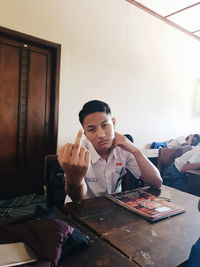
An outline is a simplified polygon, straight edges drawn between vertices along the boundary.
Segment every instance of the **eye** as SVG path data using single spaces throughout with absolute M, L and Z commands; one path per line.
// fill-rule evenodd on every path
M 91 133 L 95 132 L 95 128 L 90 128 L 89 127 L 88 132 L 93 132 Z
M 102 123 L 102 128 L 106 128 L 108 125 L 108 123 L 104 123 L 103 125 Z

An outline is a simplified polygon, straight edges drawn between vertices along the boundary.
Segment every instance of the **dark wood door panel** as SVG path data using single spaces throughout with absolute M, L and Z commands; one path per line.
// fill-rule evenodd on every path
M 28 145 L 27 149 L 28 155 L 28 167 L 39 166 L 43 165 L 43 160 L 46 153 L 45 149 L 47 145 L 45 145 L 48 140 L 48 131 L 47 127 L 49 123 L 49 111 L 47 108 L 47 104 L 50 101 L 49 96 L 50 87 L 49 89 L 48 77 L 50 76 L 51 65 L 50 67 L 50 56 L 47 52 L 45 53 L 37 53 L 36 51 L 32 52 L 31 50 L 30 57 L 29 85 L 28 112 L 27 132 L 28 140 Z M 39 155 L 36 158 L 35 155 Z
M 0 82 L 0 121 L 1 125 L 0 130 L 0 167 L 6 168 L 11 167 L 16 165 L 16 148 L 17 134 L 18 112 L 19 74 L 19 49 L 16 47 L 9 44 L 0 43 L 0 71 L 1 75 Z
M 0 198 L 22 194 L 29 192 L 41 191 L 43 188 L 43 180 L 44 160 L 46 154 L 56 154 L 57 135 L 58 99 L 59 74 L 60 54 L 60 45 L 43 40 L 0 27 L 0 125 Z

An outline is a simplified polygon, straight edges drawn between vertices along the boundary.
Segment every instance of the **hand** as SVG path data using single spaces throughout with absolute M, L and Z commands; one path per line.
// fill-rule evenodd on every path
M 115 139 L 114 137 L 112 148 L 114 148 L 117 146 L 121 147 L 124 150 L 133 154 L 137 162 L 139 168 L 141 172 L 141 176 L 143 181 L 147 184 L 153 186 L 159 189 L 162 183 L 162 179 L 158 170 L 146 157 L 142 152 L 141 150 L 137 148 L 134 144 L 130 143 L 126 138 L 126 137 L 118 133 L 115 133 Z
M 83 179 L 87 172 L 90 165 L 90 153 L 85 147 L 81 146 L 82 142 L 83 132 L 82 130 L 79 130 L 75 141 L 74 144 L 68 143 L 63 147 L 61 149 L 59 153 L 58 154 L 58 160 L 64 172 L 65 172 L 67 183 L 71 185 L 80 185 Z
M 124 150 L 128 152 L 130 152 L 134 154 L 134 153 L 139 151 L 139 150 L 135 145 L 134 147 L 133 143 L 130 143 L 125 136 L 120 134 L 116 132 L 115 133 L 115 137 L 113 141 L 112 148 L 113 149 L 118 146 Z

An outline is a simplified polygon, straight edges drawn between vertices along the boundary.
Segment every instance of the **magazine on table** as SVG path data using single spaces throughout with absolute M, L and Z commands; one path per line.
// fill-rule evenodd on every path
M 135 189 L 118 193 L 106 194 L 106 197 L 117 203 L 127 209 L 141 216 L 150 221 L 155 221 L 168 217 L 185 212 L 185 210 L 181 207 L 173 203 L 169 202 L 162 198 L 158 196 L 155 196 L 147 192 L 141 188 L 142 189 Z

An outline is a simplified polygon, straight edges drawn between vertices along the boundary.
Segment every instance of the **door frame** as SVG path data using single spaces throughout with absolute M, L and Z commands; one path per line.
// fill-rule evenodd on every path
M 52 56 L 52 73 L 51 78 L 52 76 L 51 98 L 50 103 L 51 101 L 51 108 L 54 112 L 54 114 L 51 114 L 51 124 L 50 128 L 52 133 L 51 140 L 48 150 L 48 154 L 56 154 L 57 148 L 58 123 L 59 98 L 60 66 L 61 45 L 60 44 L 49 41 L 35 37 L 31 35 L 26 34 L 13 30 L 0 26 L 0 35 L 11 39 L 19 41 L 24 42 L 25 45 L 28 44 L 36 45 L 42 48 L 47 48 L 45 49 L 51 50 Z

